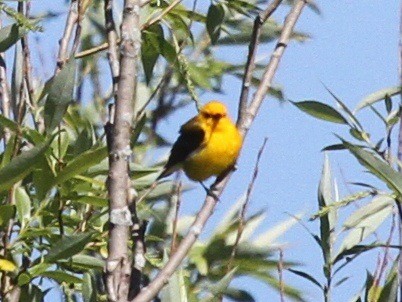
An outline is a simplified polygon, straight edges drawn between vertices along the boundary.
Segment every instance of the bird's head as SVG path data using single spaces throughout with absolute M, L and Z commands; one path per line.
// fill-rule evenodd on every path
M 216 126 L 219 121 L 223 118 L 227 118 L 227 110 L 226 106 L 222 103 L 218 101 L 211 101 L 205 105 L 201 108 L 200 113 L 201 117 L 205 120 L 208 125 L 212 126 Z

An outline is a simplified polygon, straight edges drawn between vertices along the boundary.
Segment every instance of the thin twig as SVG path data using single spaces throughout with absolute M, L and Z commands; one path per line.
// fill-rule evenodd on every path
M 282 249 L 279 249 L 279 261 L 277 266 L 279 278 L 279 284 L 280 300 L 281 302 L 285 302 L 285 288 L 283 278 L 283 267 L 284 269 L 283 262 L 283 258 L 284 258 Z
M 252 123 L 263 101 L 266 97 L 268 91 L 271 87 L 272 81 L 284 52 L 288 44 L 295 25 L 301 13 L 307 2 L 307 0 L 299 0 L 293 5 L 291 12 L 287 16 L 285 20 L 284 25 L 274 51 L 271 56 L 269 63 L 265 69 L 264 74 L 256 92 L 246 112 L 245 116 L 242 116 L 242 120 L 239 126 L 242 133 L 246 134 Z
M 3 116 L 7 118 L 10 118 L 11 104 L 10 92 L 8 83 L 7 78 L 7 69 L 5 59 L 5 54 L 1 52 L 0 57 L 0 92 L 1 106 Z M 4 137 L 3 135 L 4 143 L 4 150 L 11 136 L 11 132 L 8 128 L 4 128 Z M 2 21 L 0 18 L 0 27 L 2 27 Z
M 27 90 L 27 96 L 29 105 L 32 109 L 32 117 L 36 127 L 39 131 L 39 132 L 43 133 L 45 128 L 43 115 L 36 114 L 39 110 L 37 105 L 34 99 L 34 84 L 32 72 L 32 67 L 30 49 L 28 41 L 28 35 L 26 35 L 21 38 L 22 51 L 23 55 L 23 71 L 25 83 Z M 23 9 L 24 2 L 19 2 L 18 6 L 20 13 L 23 13 L 29 19 L 30 13 L 31 1 L 26 1 L 25 13 Z
M 176 0 L 173 2 L 164 10 L 157 16 L 155 18 L 148 21 L 141 26 L 141 30 L 144 30 L 148 28 L 152 25 L 158 22 L 168 13 L 183 0 Z M 109 48 L 109 46 L 108 42 L 104 42 L 103 44 L 97 46 L 80 52 L 74 55 L 76 59 L 86 57 L 105 50 Z M 120 44 L 121 40 L 122 39 L 116 39 L 116 44 Z
M 400 3 L 400 12 L 399 36 L 400 34 L 399 41 L 399 50 L 398 48 L 399 56 L 399 82 L 402 86 L 402 0 Z M 398 146 L 397 159 L 402 162 L 402 109 L 399 112 L 399 125 L 398 142 Z M 398 264 L 398 278 L 399 296 L 402 297 L 402 251 L 399 251 Z M 396 204 L 398 209 L 399 217 L 399 224 L 398 222 L 399 230 L 399 245 L 402 245 L 402 209 L 401 200 L 396 200 Z M 402 108 L 402 93 L 401 98 L 400 108 Z M 398 167 L 399 172 L 402 173 L 401 167 Z
M 82 21 L 84 17 L 85 12 L 83 8 L 82 7 L 82 0 L 77 0 L 77 14 L 78 14 L 76 22 L 75 32 L 73 44 L 71 53 L 74 54 L 77 52 L 79 46 L 82 30 Z
M 179 211 L 181 203 L 181 198 L 182 184 L 180 181 L 175 187 L 174 185 L 175 192 L 176 193 L 172 196 L 175 197 L 175 210 L 174 217 L 172 225 L 172 235 L 171 250 L 170 254 L 173 255 L 175 252 L 177 248 L 177 236 L 178 238 L 177 228 L 179 213 Z
M 155 17 L 154 18 L 147 21 L 142 25 L 141 30 L 144 30 L 148 28 L 152 25 L 158 22 L 167 14 L 176 7 L 179 3 L 183 1 L 184 0 L 175 0 L 159 14 Z
M 229 180 L 233 171 L 228 171 L 216 179 L 210 189 L 211 193 L 206 196 L 204 203 L 190 229 L 188 233 L 182 240 L 175 253 L 168 261 L 152 282 L 147 286 L 143 288 L 139 294 L 132 302 L 147 302 L 151 300 L 158 294 L 160 290 L 168 281 L 170 276 L 172 275 L 182 262 L 202 231 L 207 221 L 212 214 L 217 203 L 216 197 L 220 197 Z M 282 33 L 273 55 L 267 67 L 262 80 L 245 118 L 243 123 L 239 127 L 245 136 L 252 123 L 264 98 L 262 91 L 266 93 L 269 88 L 285 48 L 284 45 L 287 45 L 296 22 L 306 4 L 306 0 L 298 0 L 292 8 L 286 19 L 282 29 Z
M 259 173 L 259 166 L 260 160 L 267 142 L 267 138 L 264 138 L 263 144 L 258 152 L 256 162 L 254 168 L 253 174 L 246 193 L 245 200 L 242 206 L 241 210 L 239 214 L 239 224 L 236 237 L 235 242 L 232 249 L 231 256 L 228 263 L 227 268 L 227 273 L 230 272 L 233 267 L 233 264 L 235 260 L 237 249 L 243 233 L 245 224 L 245 217 L 247 208 L 250 201 L 252 190 L 253 192 L 254 185 Z
M 244 73 L 241 92 L 238 111 L 238 126 L 242 123 L 243 119 L 246 114 L 248 104 L 249 90 L 251 85 L 253 73 L 255 68 L 255 60 L 258 47 L 263 24 L 264 24 L 269 17 L 274 13 L 279 6 L 282 0 L 274 0 L 266 9 L 255 18 L 249 50 L 247 59 L 246 68 Z
M 57 62 L 56 72 L 57 72 L 62 68 L 69 56 L 68 53 L 68 48 L 71 38 L 74 27 L 79 18 L 78 9 L 78 5 L 77 0 L 71 0 L 69 11 L 67 18 L 66 23 L 62 37 L 59 42 L 60 45 L 58 53 Z
M 107 33 L 108 47 L 108 60 L 112 76 L 113 86 L 113 93 L 116 97 L 119 72 L 120 67 L 119 64 L 119 58 L 117 50 L 118 46 L 117 42 L 118 38 L 117 37 L 116 26 L 114 21 L 113 12 L 113 0 L 105 0 L 105 25 Z

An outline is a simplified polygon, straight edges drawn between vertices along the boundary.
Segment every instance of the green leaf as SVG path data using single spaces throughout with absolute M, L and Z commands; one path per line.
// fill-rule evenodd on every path
M 401 93 L 401 87 L 399 86 L 394 86 L 392 87 L 388 87 L 384 89 L 382 89 L 371 94 L 365 98 L 359 103 L 354 111 L 355 112 L 356 112 L 362 109 L 379 101 L 384 100 L 387 96 L 390 97 L 397 95 Z
M 208 9 L 206 25 L 209 36 L 213 45 L 218 41 L 220 34 L 223 21 L 224 21 L 225 13 L 223 6 L 220 4 L 216 4 L 218 5 L 210 5 L 209 9 Z
M 77 197 L 72 197 L 71 199 L 77 202 L 78 202 L 95 206 L 100 207 L 104 207 L 108 206 L 108 199 L 96 196 L 79 196 Z
M 340 150 L 344 150 L 347 148 L 342 144 L 332 144 L 334 145 L 330 145 L 325 147 L 320 151 L 331 151 Z
M 350 143 L 342 139 L 341 139 L 343 143 L 362 165 L 370 171 L 374 175 L 386 183 L 388 187 L 396 193 L 398 197 L 402 197 L 402 181 L 401 174 L 388 165 L 388 163 L 378 157 L 371 152 Z
M 81 154 L 69 162 L 66 167 L 63 168 L 53 180 L 53 181 L 49 182 L 47 190 L 49 189 L 54 185 L 64 182 L 70 179 L 75 176 L 80 174 L 86 171 L 91 167 L 97 164 L 103 160 L 108 155 L 106 146 L 102 146 L 97 148 L 91 149 Z
M 53 244 L 51 249 L 50 249 L 48 254 L 45 256 L 44 261 L 50 263 L 76 255 L 84 249 L 86 244 L 92 240 L 93 232 L 89 232 L 87 233 L 83 233 L 75 235 L 67 236 L 63 236 L 63 238 Z
M 89 255 L 77 254 L 67 259 L 58 261 L 58 263 L 66 267 L 69 267 L 75 270 L 86 270 L 91 269 L 98 270 L 102 270 L 105 264 L 103 260 Z
M 23 28 L 19 26 L 16 23 L 11 25 L 4 27 L 0 29 L 0 52 L 4 52 L 12 46 L 19 41 L 19 39 L 27 33 L 27 31 Z
M 159 56 L 161 52 L 161 44 L 164 39 L 163 27 L 159 24 L 154 24 L 142 32 L 141 57 L 147 84 L 151 81 L 153 73 L 153 69 Z
M 220 301 L 219 297 L 223 294 L 229 286 L 234 277 L 237 270 L 237 268 L 234 268 L 224 276 L 221 280 L 214 284 L 208 286 L 208 288 L 212 295 L 202 300 L 202 302 L 216 302 Z
M 327 278 L 332 273 L 330 272 L 332 249 L 332 245 L 336 222 L 336 210 L 319 217 L 320 219 L 320 232 L 321 246 L 324 259 L 325 263 L 324 272 Z M 333 202 L 332 191 L 333 189 L 332 184 L 331 169 L 328 156 L 325 153 L 325 158 L 320 182 L 318 190 L 318 202 L 320 210 Z
M 41 289 L 37 286 L 32 284 L 30 284 L 21 287 L 21 293 L 19 301 L 30 302 L 42 302 L 44 301 L 45 293 L 43 293 Z
M 169 278 L 169 282 L 168 283 L 163 289 L 161 292 L 162 301 L 165 302 L 186 302 L 188 301 L 187 294 L 187 288 L 185 283 L 184 276 L 185 271 L 182 269 L 180 269 L 175 271 L 173 275 Z
M 360 243 L 374 232 L 375 232 L 380 225 L 392 214 L 394 200 L 386 196 L 379 196 L 375 198 L 368 204 L 360 208 L 351 215 L 344 223 L 344 229 L 350 229 L 348 234 L 344 239 L 339 249 L 338 255 L 333 260 L 337 259 L 339 254 L 354 247 L 356 245 Z
M 299 102 L 292 102 L 292 105 L 293 104 L 301 110 L 309 114 L 310 115 L 320 119 L 332 122 L 342 124 L 348 124 L 347 120 L 340 114 L 337 110 L 330 106 L 316 101 L 303 101 Z
M 41 273 L 40 276 L 50 278 L 58 282 L 59 283 L 65 282 L 66 283 L 81 283 L 82 281 L 82 279 L 75 276 L 71 274 L 61 271 L 48 271 Z
M 0 191 L 4 191 L 9 189 L 16 183 L 21 180 L 29 174 L 35 167 L 48 148 L 49 142 L 45 142 L 40 144 L 29 150 L 23 152 L 19 155 L 13 158 L 10 163 L 9 163 L 0 169 Z
M 86 273 L 83 275 L 83 279 L 82 292 L 84 302 L 97 302 L 97 286 L 96 281 L 92 273 Z
M 398 263 L 398 259 L 396 259 L 393 266 L 390 270 L 387 277 L 384 285 L 381 291 L 380 298 L 379 296 L 378 302 L 395 302 L 397 301 L 398 291 L 398 275 L 397 271 Z
M 305 272 L 289 268 L 287 270 L 311 282 L 316 285 L 320 288 L 323 289 L 322 285 L 312 276 L 309 274 Z
M 256 301 L 252 295 L 248 292 L 240 289 L 229 287 L 225 290 L 224 294 L 225 296 L 234 301 L 239 302 L 254 302 Z
M 22 228 L 24 227 L 26 222 L 30 219 L 31 215 L 30 216 L 31 206 L 31 200 L 25 189 L 22 187 L 17 187 L 15 191 L 15 196 L 17 212 L 18 217 Z
M 70 60 L 53 79 L 49 89 L 49 93 L 47 97 L 46 102 L 44 107 L 45 123 L 47 133 L 51 133 L 61 122 L 69 104 L 72 102 L 75 83 L 76 64 L 75 60 Z

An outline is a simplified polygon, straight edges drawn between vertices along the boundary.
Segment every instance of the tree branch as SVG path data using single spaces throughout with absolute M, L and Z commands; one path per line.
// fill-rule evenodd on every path
M 211 194 L 206 196 L 204 203 L 190 229 L 188 233 L 181 242 L 176 251 L 171 257 L 163 268 L 149 285 L 141 290 L 140 294 L 132 301 L 137 302 L 148 302 L 154 298 L 168 281 L 170 277 L 181 263 L 202 231 L 207 221 L 212 214 L 217 203 L 216 197 L 220 196 L 230 179 L 232 171 L 228 171 L 220 176 L 211 187 Z M 251 125 L 270 86 L 281 57 L 288 42 L 296 22 L 306 4 L 306 0 L 298 0 L 292 8 L 285 21 L 282 32 L 274 52 L 267 67 L 262 81 L 247 112 L 246 119 L 238 126 L 246 136 L 248 130 Z
M 251 85 L 252 77 L 255 67 L 255 59 L 260 39 L 261 31 L 263 25 L 266 21 L 276 10 L 282 1 L 283 0 L 274 0 L 267 8 L 267 9 L 258 15 L 255 19 L 252 34 L 251 41 L 249 45 L 249 49 L 246 66 L 243 78 L 242 86 L 239 104 L 237 124 L 238 126 L 242 123 L 247 111 L 248 100 L 249 94 L 249 90 Z
M 66 24 L 64 30 L 63 35 L 59 42 L 60 45 L 57 59 L 57 63 L 56 72 L 60 70 L 61 69 L 68 58 L 68 48 L 71 38 L 74 27 L 77 22 L 79 17 L 77 0 L 72 0 L 70 6 L 69 13 L 67 17 Z
M 298 0 L 293 7 L 291 11 L 286 17 L 282 31 L 274 51 L 266 68 L 260 84 L 255 94 L 239 127 L 242 133 L 245 135 L 250 127 L 257 113 L 271 86 L 273 78 L 278 67 L 283 54 L 292 34 L 294 26 L 308 0 Z
M 118 44 L 118 39 L 113 14 L 113 0 L 105 0 L 105 17 L 108 45 L 107 43 L 108 49 L 108 59 L 112 76 L 113 86 L 113 92 L 116 98 L 117 89 L 117 85 L 119 73 L 120 66 L 119 65 L 119 58 L 117 50 Z
M 128 242 L 130 238 L 130 227 L 132 223 L 131 214 L 129 208 L 131 183 L 128 171 L 128 164 L 132 153 L 130 145 L 130 139 L 135 105 L 138 68 L 137 64 L 141 42 L 141 36 L 139 20 L 140 6 L 140 0 L 125 0 L 124 5 L 122 26 L 121 30 L 122 34 L 120 67 L 121 65 L 115 104 L 115 111 L 113 124 L 109 122 L 105 127 L 109 150 L 109 172 L 108 183 L 110 224 L 108 248 L 109 252 L 106 264 L 106 287 L 109 301 L 127 301 L 130 286 L 131 264 L 128 254 Z

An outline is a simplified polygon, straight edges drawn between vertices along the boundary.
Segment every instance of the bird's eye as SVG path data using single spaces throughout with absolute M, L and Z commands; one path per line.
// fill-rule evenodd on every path
M 203 115 L 206 119 L 207 117 L 207 119 L 212 117 L 212 115 L 208 113 L 205 113 L 204 111 Z

